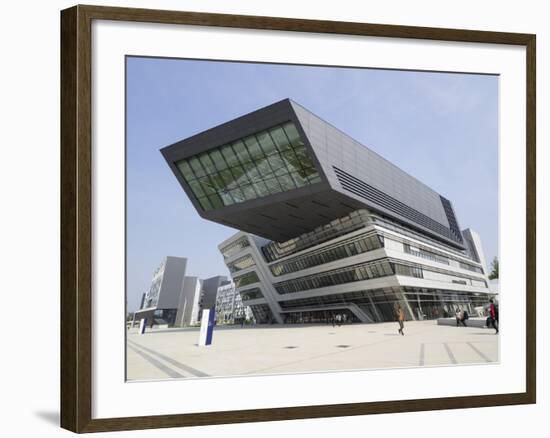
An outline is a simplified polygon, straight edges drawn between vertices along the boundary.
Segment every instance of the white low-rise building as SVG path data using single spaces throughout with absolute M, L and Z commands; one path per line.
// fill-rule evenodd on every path
M 227 284 L 223 284 L 217 289 L 216 308 L 216 324 L 237 324 L 252 319 L 252 313 L 250 307 L 244 306 L 240 295 L 236 290 L 233 282 L 228 282 Z

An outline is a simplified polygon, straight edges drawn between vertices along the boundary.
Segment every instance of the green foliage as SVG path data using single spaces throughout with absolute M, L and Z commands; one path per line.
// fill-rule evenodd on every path
M 491 263 L 491 272 L 488 277 L 490 280 L 497 279 L 499 278 L 499 262 L 497 257 L 494 257 L 493 261 Z

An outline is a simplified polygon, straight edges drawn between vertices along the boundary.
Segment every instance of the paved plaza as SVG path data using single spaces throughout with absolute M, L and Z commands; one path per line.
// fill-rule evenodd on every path
M 327 325 L 307 325 L 240 327 L 215 327 L 213 337 L 213 344 L 205 347 L 198 347 L 199 330 L 195 328 L 179 329 L 153 329 L 141 336 L 135 328 L 128 331 L 127 356 L 127 380 L 140 380 L 290 373 L 322 371 L 451 365 L 456 364 L 482 364 L 498 361 L 498 337 L 492 329 L 436 325 L 436 321 L 406 322 L 404 337 L 397 333 L 398 323 L 356 324 L 334 327 Z

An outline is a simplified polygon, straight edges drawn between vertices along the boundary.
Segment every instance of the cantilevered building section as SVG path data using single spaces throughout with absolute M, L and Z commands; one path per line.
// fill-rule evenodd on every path
M 456 306 L 471 310 L 487 301 L 489 292 L 479 236 L 470 230 L 463 236 L 451 202 L 416 179 L 294 102 L 287 99 L 208 130 L 163 149 L 162 153 L 201 217 L 239 229 L 239 233 L 219 246 L 244 304 L 251 307 L 258 322 L 298 322 L 323 320 L 337 313 L 346 313 L 353 320 L 368 322 L 393 320 L 393 305 L 400 302 L 412 319 L 454 314 Z

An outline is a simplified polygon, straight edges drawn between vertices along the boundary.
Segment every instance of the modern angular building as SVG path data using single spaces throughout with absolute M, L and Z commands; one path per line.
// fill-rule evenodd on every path
M 179 301 L 178 310 L 174 325 L 180 327 L 195 325 L 200 324 L 203 309 L 214 309 L 216 305 L 217 293 L 220 286 L 230 282 L 225 276 L 216 276 L 206 279 L 200 279 L 196 277 L 185 276 Z
M 146 317 L 149 325 L 153 324 L 182 327 L 199 324 L 203 309 L 215 309 L 217 292 L 220 285 L 229 283 L 226 276 L 217 276 L 202 280 L 197 277 L 185 276 L 187 259 L 180 257 L 167 256 L 154 272 L 150 289 L 142 299 L 140 309 L 134 313 L 134 323 Z
M 179 257 L 167 256 L 161 263 L 155 271 L 153 275 L 149 291 L 142 297 L 140 309 L 134 315 L 134 321 L 138 321 L 146 317 L 149 325 L 153 323 L 173 325 L 175 323 L 187 262 L 187 258 Z
M 203 218 L 236 228 L 240 231 L 219 246 L 244 304 L 250 306 L 257 322 L 313 322 L 326 320 L 336 313 L 346 313 L 351 320 L 369 322 L 393 320 L 393 307 L 400 302 L 410 319 L 429 318 L 453 314 L 457 306 L 469 310 L 490 298 L 480 237 L 471 230 L 461 231 L 451 202 L 427 186 L 296 103 L 287 99 L 223 124 L 162 149 L 162 153 L 185 192 Z
M 240 323 L 244 320 L 251 319 L 253 315 L 250 308 L 248 306 L 244 306 L 240 295 L 236 290 L 234 282 L 229 282 L 223 284 L 218 288 L 217 293 L 215 310 L 216 314 L 216 324 L 235 324 Z

